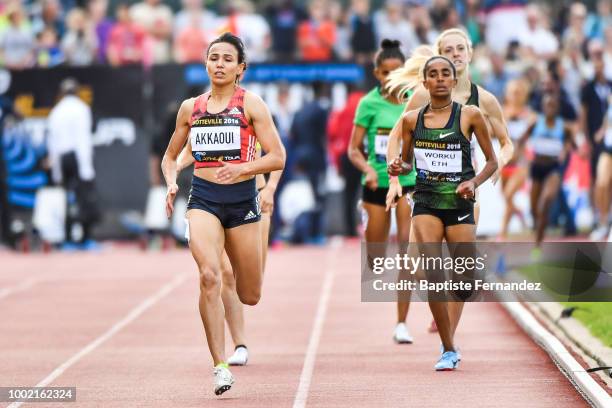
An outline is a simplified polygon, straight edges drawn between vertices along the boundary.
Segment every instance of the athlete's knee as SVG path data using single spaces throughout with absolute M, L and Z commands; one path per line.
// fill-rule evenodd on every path
M 209 265 L 204 265 L 199 267 L 200 281 L 200 286 L 201 290 L 208 292 L 215 292 L 220 290 L 221 284 L 220 272 L 220 268 Z
M 223 287 L 224 289 L 228 289 L 235 290 L 236 285 L 235 281 L 235 277 L 233 273 L 233 268 L 232 270 L 231 265 L 222 265 L 221 268 L 221 272 Z
M 256 305 L 259 301 L 261 297 L 261 292 L 260 288 L 255 290 L 251 289 L 247 291 L 240 291 L 238 292 L 239 298 L 240 300 L 243 304 L 252 306 Z

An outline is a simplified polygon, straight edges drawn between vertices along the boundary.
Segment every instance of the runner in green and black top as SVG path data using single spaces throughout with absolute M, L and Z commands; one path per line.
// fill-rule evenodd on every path
M 469 67 L 473 56 L 473 49 L 471 41 L 466 32 L 460 29 L 453 28 L 444 31 L 439 35 L 431 51 L 436 55 L 443 55 L 452 62 L 457 72 L 457 86 L 453 89 L 452 96 L 453 100 L 462 104 L 478 106 L 485 118 L 487 126 L 491 135 L 499 141 L 499 169 L 503 168 L 514 156 L 514 148 L 508 132 L 502 109 L 496 97 L 485 89 L 471 82 Z M 420 85 L 422 81 L 421 74 L 424 64 L 428 59 L 425 52 L 418 55 L 414 55 L 406 61 L 403 69 L 395 71 L 389 78 L 388 85 L 396 94 L 403 95 L 406 88 L 413 88 L 414 92 L 407 103 L 405 112 L 424 107 L 430 100 L 429 92 Z M 480 206 L 477 200 L 474 210 L 474 217 L 478 224 Z M 472 161 L 476 172 L 477 170 L 474 151 L 476 147 L 475 144 L 472 148 Z M 491 178 L 494 184 L 499 177 L 500 170 Z M 434 323 L 429 327 L 432 332 L 437 330 Z M 390 189 L 390 194 L 397 191 L 394 185 Z M 391 134 L 391 138 L 400 136 Z
M 411 243 L 441 243 L 444 239 L 450 244 L 474 242 L 476 229 L 473 212 L 473 202 L 476 188 L 493 175 L 497 168 L 497 161 L 492 147 L 484 117 L 478 108 L 471 106 L 463 106 L 451 101 L 451 91 L 457 83 L 456 71 L 452 62 L 445 57 L 435 56 L 426 62 L 423 69 L 424 79 L 423 84 L 429 93 L 430 103 L 423 108 L 404 113 L 397 125 L 401 134 L 401 141 L 394 137 L 389 139 L 387 156 L 389 175 L 394 176 L 411 170 L 414 157 L 417 171 L 411 237 Z M 430 300 L 429 305 L 438 328 L 444 352 L 435 366 L 435 370 L 452 370 L 457 368 L 459 358 L 454 342 L 454 323 L 459 321 L 464 301 L 445 302 Z M 476 176 L 471 163 L 470 140 L 472 133 L 476 136 L 486 159 L 486 165 Z M 441 256 L 441 247 L 427 248 L 426 256 Z M 466 299 L 466 293 L 458 292 L 461 301 Z M 400 143 L 405 147 L 400 153 Z
M 456 190 L 460 183 L 472 179 L 475 173 L 472 165 L 470 141 L 461 131 L 461 114 L 462 106 L 454 101 L 450 107 L 451 114 L 445 127 L 432 129 L 427 127 L 424 122 L 425 115 L 430 109 L 430 103 L 420 110 L 413 133 L 416 168 L 418 173 L 417 182 L 418 187 L 413 196 L 415 206 L 414 210 L 424 211 L 425 208 L 445 210 L 472 210 L 473 203 L 457 195 Z M 453 225 L 465 221 L 450 219 L 444 225 Z
M 473 49 L 471 41 L 467 33 L 460 29 L 453 28 L 443 31 L 438 37 L 432 51 L 437 55 L 442 55 L 449 59 L 454 65 L 458 75 L 458 82 L 452 94 L 453 100 L 462 104 L 477 106 L 484 115 L 491 136 L 498 139 L 500 145 L 499 154 L 499 168 L 502 169 L 514 156 L 514 147 L 509 135 L 501 106 L 496 97 L 485 89 L 473 83 L 470 78 L 469 66 L 473 56 Z M 421 108 L 429 102 L 429 95 L 426 89 L 420 86 L 415 86 L 422 81 L 413 68 L 423 64 L 428 59 L 421 56 L 412 57 L 407 61 L 403 70 L 398 70 L 390 77 L 389 85 L 394 91 L 403 94 L 404 87 L 412 87 L 416 90 L 408 102 L 405 111 Z M 499 177 L 499 171 L 492 178 L 494 184 Z M 476 204 L 476 222 L 478 222 L 478 204 Z M 477 171 L 475 157 L 472 157 L 476 172 Z M 474 153 L 476 146 L 472 146 L 472 152 Z
M 400 41 L 382 40 L 381 49 L 376 53 L 374 74 L 381 84 L 361 99 L 356 112 L 352 134 L 348 150 L 348 156 L 351 161 L 363 174 L 362 180 L 363 188 L 362 203 L 366 213 L 365 238 L 368 245 L 368 256 L 374 257 L 374 248 L 382 251 L 388 239 L 391 220 L 390 213 L 385 211 L 385 202 L 389 186 L 389 177 L 387 173 L 386 155 L 388 134 L 404 110 L 404 103 L 382 91 L 388 74 L 403 65 L 405 58 L 400 49 Z M 409 240 L 411 216 L 411 209 L 407 199 L 401 199 L 397 206 L 396 216 L 398 229 L 398 241 L 404 248 Z M 409 306 L 408 302 L 400 301 L 397 310 L 397 323 L 393 337 L 397 343 L 412 343 L 413 340 L 405 324 Z M 400 182 L 405 194 L 415 185 L 415 173 L 400 176 Z M 367 140 L 368 158 L 363 155 L 364 139 Z

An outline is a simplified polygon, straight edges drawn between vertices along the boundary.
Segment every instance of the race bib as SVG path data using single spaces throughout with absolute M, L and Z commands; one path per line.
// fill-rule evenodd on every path
M 375 137 L 375 153 L 378 155 L 386 156 L 388 143 L 388 137 L 390 137 L 386 134 L 377 134 Z
M 192 127 L 190 133 L 190 139 L 193 156 L 198 162 L 219 161 L 219 160 L 228 161 L 240 160 L 241 147 L 240 138 L 241 126 L 229 126 L 216 126 Z M 226 120 L 232 118 L 222 118 Z
M 388 142 L 388 134 L 377 134 L 375 137 L 375 153 L 377 162 L 382 163 L 386 163 L 386 158 Z
M 560 139 L 552 138 L 538 138 L 532 145 L 534 152 L 538 155 L 546 156 L 555 157 L 560 155 L 563 149 L 563 143 Z
M 431 149 L 415 148 L 414 152 L 417 168 L 431 172 L 440 173 L 462 173 L 462 154 L 461 150 L 439 150 Z

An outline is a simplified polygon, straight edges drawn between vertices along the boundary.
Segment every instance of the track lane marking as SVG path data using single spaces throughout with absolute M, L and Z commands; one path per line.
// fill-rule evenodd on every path
M 294 399 L 293 408 L 304 408 L 306 404 L 316 361 L 316 356 L 327 312 L 330 297 L 336 273 L 335 274 L 334 262 L 342 244 L 332 242 L 332 250 L 328 253 L 326 265 L 326 269 L 324 281 L 320 292 L 316 315 L 310 337 L 297 391 Z
M 57 367 L 47 376 L 34 386 L 36 387 L 45 387 L 62 375 L 68 369 L 108 340 L 121 330 L 139 317 L 150 308 L 157 303 L 184 282 L 191 273 L 184 273 L 177 276 L 152 295 L 135 307 L 124 317 L 112 326 L 105 332 Z M 24 402 L 14 402 L 6 408 L 19 408 Z

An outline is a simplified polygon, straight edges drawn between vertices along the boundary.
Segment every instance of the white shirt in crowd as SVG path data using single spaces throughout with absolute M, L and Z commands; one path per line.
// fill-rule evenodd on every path
M 0 51 L 2 54 L 3 64 L 9 66 L 18 66 L 23 65 L 30 66 L 33 62 L 33 52 L 35 48 L 35 40 L 31 32 L 25 28 L 9 26 L 9 27 L 0 34 Z
M 413 25 L 407 20 L 403 19 L 393 22 L 389 19 L 385 10 L 381 10 L 374 13 L 374 21 L 375 33 L 378 45 L 384 39 L 399 40 L 401 43 L 401 50 L 406 56 L 410 55 L 413 49 L 417 47 L 420 43 L 414 29 Z
M 542 27 L 539 27 L 532 31 L 528 29 L 522 33 L 519 39 L 520 44 L 527 47 L 530 47 L 536 55 L 545 57 L 557 52 L 559 48 L 559 42 L 552 32 Z
M 528 30 L 526 14 L 524 6 L 518 5 L 514 7 L 499 7 L 489 12 L 486 18 L 486 28 L 485 37 L 488 45 L 493 52 L 500 54 L 504 54 L 509 43 L 513 40 L 518 40 L 519 34 Z
M 92 120 L 92 115 L 90 107 L 78 97 L 73 95 L 67 95 L 50 111 L 47 124 L 48 134 L 47 145 L 53 181 L 59 184 L 62 180 L 61 163 L 61 156 L 66 153 L 75 152 L 77 160 L 80 180 L 91 181 L 95 176 L 93 161 Z
M 253 14 L 241 14 L 237 16 L 236 27 L 237 25 L 239 31 L 238 35 L 241 37 L 248 52 L 248 59 L 252 62 L 264 62 L 267 58 L 267 53 L 270 43 L 270 28 L 265 18 L 260 15 L 252 13 Z

